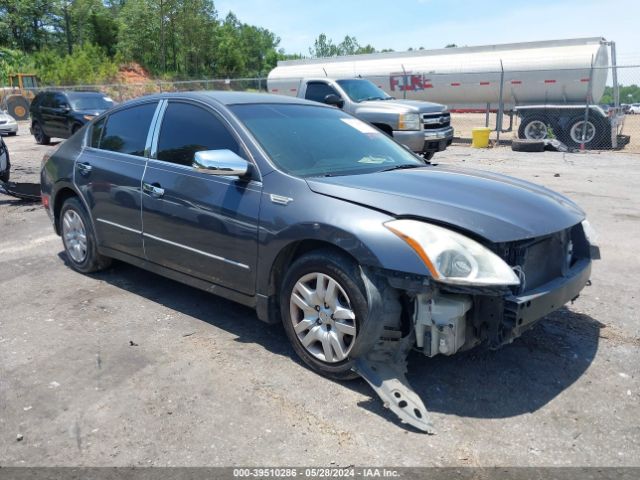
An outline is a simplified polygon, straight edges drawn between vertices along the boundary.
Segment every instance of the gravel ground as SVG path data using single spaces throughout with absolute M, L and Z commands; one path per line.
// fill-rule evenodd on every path
M 519 154 L 505 148 L 481 151 L 454 145 L 434 161 L 512 174 L 551 187 L 575 199 L 587 212 L 599 236 L 603 259 L 594 266 L 592 284 L 576 302 L 548 317 L 520 339 L 496 352 L 473 351 L 461 356 L 429 360 L 415 353 L 410 359 L 409 378 L 433 416 L 438 433 L 431 437 L 401 426 L 381 404 L 364 381 L 334 382 L 312 373 L 296 359 L 281 327 L 260 323 L 252 310 L 121 263 L 98 275 L 81 275 L 66 267 L 61 243 L 39 205 L 19 202 L 0 193 L 0 466 L 258 465 L 515 466 L 640 466 L 640 301 L 638 297 L 640 218 L 640 156 L 621 152 L 564 155 L 560 153 Z M 49 147 L 36 146 L 23 124 L 19 136 L 5 139 L 12 155 L 13 180 L 36 181 L 42 153 Z

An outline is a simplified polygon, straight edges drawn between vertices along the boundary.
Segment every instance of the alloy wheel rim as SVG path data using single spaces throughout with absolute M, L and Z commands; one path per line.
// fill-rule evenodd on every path
M 313 272 L 303 276 L 295 284 L 290 297 L 290 317 L 295 332 L 305 350 L 318 360 L 328 363 L 337 363 L 346 359 L 355 342 L 357 330 L 354 312 L 347 294 L 337 281 L 328 275 L 318 272 Z
M 75 210 L 68 210 L 63 214 L 62 230 L 63 238 L 67 253 L 70 255 L 74 262 L 81 263 L 86 259 L 87 253 L 87 245 L 86 230 L 81 217 Z
M 585 123 L 584 120 L 582 120 L 575 123 L 571 128 L 570 132 L 571 138 L 574 142 L 579 144 L 583 143 L 582 136 L 583 131 Z M 593 123 L 587 120 L 586 125 L 586 133 L 584 143 L 589 143 L 595 137 L 596 131 L 595 127 Z
M 528 124 L 525 128 L 525 137 L 530 140 L 542 140 L 548 136 L 548 128 L 546 124 L 542 121 L 538 120 L 534 120 Z

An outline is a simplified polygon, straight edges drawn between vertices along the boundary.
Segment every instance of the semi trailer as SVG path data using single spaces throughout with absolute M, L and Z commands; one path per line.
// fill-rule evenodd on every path
M 520 138 L 539 139 L 555 137 L 573 147 L 598 148 L 618 147 L 625 140 L 621 134 L 625 116 L 619 106 L 615 57 L 615 44 L 600 37 L 469 47 L 379 53 L 328 58 L 282 61 L 269 73 L 268 85 L 278 84 L 282 88 L 295 88 L 300 78 L 326 77 L 335 79 L 356 77 L 368 79 L 391 96 L 401 99 L 430 101 L 447 105 L 451 111 L 478 111 L 493 110 L 498 111 L 496 129 L 502 132 L 511 130 L 503 128 L 503 114 L 519 117 L 520 123 L 517 134 Z M 610 85 L 613 85 L 615 105 L 606 112 L 598 105 L 607 84 L 609 70 L 613 70 Z

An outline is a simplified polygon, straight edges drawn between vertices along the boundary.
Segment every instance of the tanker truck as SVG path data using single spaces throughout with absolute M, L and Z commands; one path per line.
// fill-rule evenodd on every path
M 470 47 L 379 53 L 328 58 L 281 61 L 268 75 L 268 85 L 271 90 L 292 91 L 298 87 L 300 79 L 324 77 L 335 79 L 356 78 L 368 79 L 391 96 L 402 99 L 428 101 L 447 105 L 450 111 L 497 111 L 496 131 L 508 132 L 512 128 L 503 129 L 502 113 L 519 117 L 518 138 L 534 140 L 556 137 L 571 147 L 600 148 L 615 148 L 626 142 L 620 133 L 625 119 L 618 102 L 615 57 L 615 44 L 600 37 L 584 38 Z M 606 111 L 597 105 L 606 87 L 610 67 L 613 73 L 611 81 L 614 88 L 615 107 Z

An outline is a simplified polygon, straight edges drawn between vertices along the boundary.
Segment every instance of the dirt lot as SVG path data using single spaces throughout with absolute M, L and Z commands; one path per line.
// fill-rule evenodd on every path
M 295 465 L 478 466 L 507 465 L 640 466 L 640 300 L 638 290 L 640 263 L 640 155 L 620 153 L 559 154 L 516 154 L 505 148 L 480 151 L 457 145 L 436 157 L 436 161 L 516 175 L 563 192 L 583 206 L 599 234 L 603 260 L 594 265 L 593 283 L 574 304 L 552 315 L 519 340 L 497 352 L 474 351 L 460 357 L 428 359 L 416 354 L 410 358 L 409 378 L 431 411 L 438 435 L 429 436 L 404 428 L 385 410 L 364 381 L 335 383 L 310 372 L 295 357 L 281 327 L 264 325 L 246 308 L 121 263 L 98 275 L 81 275 L 66 267 L 61 245 L 41 207 L 0 195 L 0 465 L 82 466 L 127 465 Z M 14 180 L 35 181 L 44 147 L 36 146 L 23 125 L 20 136 L 5 138 L 12 155 Z

